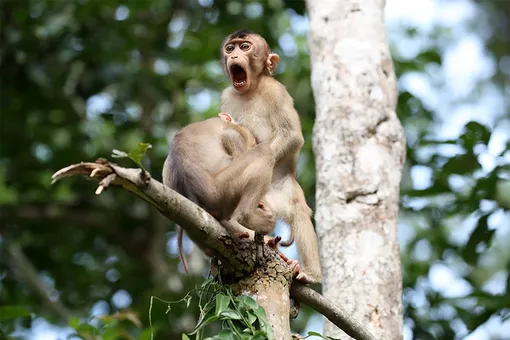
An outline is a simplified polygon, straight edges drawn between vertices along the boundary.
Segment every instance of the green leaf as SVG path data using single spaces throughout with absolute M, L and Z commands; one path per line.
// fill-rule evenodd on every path
M 257 322 L 257 318 L 255 314 L 251 311 L 247 313 L 248 322 L 249 322 L 251 326 L 256 320 Z
M 270 339 L 267 333 L 263 331 L 258 331 L 249 339 L 254 340 L 265 340 Z
M 4 306 L 0 308 L 0 319 L 4 320 L 18 318 L 30 317 L 33 315 L 30 311 L 23 307 L 19 306 Z
M 323 338 L 325 337 L 321 334 L 317 332 L 311 331 L 310 331 L 306 334 L 309 336 L 317 336 Z
M 222 329 L 218 334 L 218 338 L 224 340 L 236 340 L 236 336 L 233 330 L 229 329 Z
M 241 303 L 246 305 L 252 309 L 256 309 L 259 307 L 255 300 L 252 297 L 244 295 L 239 295 L 241 296 L 238 296 L 233 300 L 237 303 L 241 304 Z
M 456 156 L 449 159 L 443 167 L 442 172 L 446 174 L 466 174 L 471 173 L 481 167 L 479 163 L 475 154 L 471 153 L 468 153 Z
M 441 55 L 440 55 L 438 50 L 432 49 L 424 52 L 419 55 L 418 55 L 417 59 L 421 62 L 426 63 L 432 63 L 441 64 Z
M 151 335 L 154 330 L 155 333 L 156 329 L 154 326 L 153 329 L 148 328 L 139 333 L 137 337 L 135 338 L 138 340 L 147 340 L 151 339 Z
M 141 167 L 141 161 L 143 157 L 149 148 L 152 148 L 152 145 L 148 143 L 138 143 L 137 147 L 131 151 L 128 155 L 130 159 L 131 159 L 137 164 Z
M 190 339 L 187 335 L 183 333 L 181 339 L 184 340 L 190 340 Z
M 322 339 L 335 340 L 335 338 L 325 336 L 317 332 L 310 331 L 307 333 L 307 337 L 312 336 L 314 336 L 322 338 Z
M 487 214 L 479 218 L 477 226 L 471 234 L 469 239 L 463 251 L 463 255 L 466 261 L 471 264 L 476 264 L 478 257 L 477 247 L 480 243 L 488 246 L 496 230 L 488 230 L 488 219 L 489 215 Z
M 258 308 L 253 309 L 253 312 L 259 321 L 259 322 L 263 322 L 265 323 L 267 322 L 265 310 L 262 307 L 258 306 Z
M 222 294 L 218 294 L 216 297 L 216 306 L 215 315 L 217 316 L 221 314 L 224 311 L 228 309 L 230 302 L 230 298 L 227 296 Z
M 80 323 L 80 319 L 77 317 L 74 317 L 70 318 L 68 322 L 69 326 L 75 329 L 77 329 L 79 327 Z
M 472 150 L 476 144 L 482 143 L 486 146 L 489 142 L 491 137 L 491 131 L 485 126 L 477 122 L 472 121 L 467 123 L 464 128 L 465 132 L 460 136 L 461 141 L 467 150 Z
M 140 142 L 135 148 L 128 153 L 125 152 L 117 149 L 112 150 L 112 155 L 110 155 L 114 158 L 129 158 L 137 164 L 140 168 L 144 169 L 141 162 L 143 157 L 147 151 L 148 149 L 152 148 L 152 145 L 148 143 L 144 143 Z
M 219 320 L 219 317 L 215 315 L 214 315 L 205 320 L 197 325 L 195 328 L 189 335 L 194 335 L 198 330 L 202 328 Z
M 242 320 L 242 316 L 236 311 L 232 310 L 226 310 L 222 312 L 219 314 L 221 320 L 228 320 L 226 319 L 235 320 Z

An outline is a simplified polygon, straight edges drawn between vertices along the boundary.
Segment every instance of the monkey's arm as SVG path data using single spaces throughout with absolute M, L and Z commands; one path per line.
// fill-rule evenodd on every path
M 304 143 L 304 138 L 302 134 L 300 126 L 299 125 L 291 128 L 287 127 L 277 127 L 281 130 L 285 132 L 281 133 L 278 133 L 273 139 L 270 144 L 271 149 L 274 156 L 275 162 L 276 164 L 280 163 L 283 159 L 293 158 L 291 163 L 296 163 L 299 157 L 299 153 Z
M 241 134 L 235 129 L 231 128 L 226 128 L 223 132 L 221 136 L 221 141 L 224 148 L 227 153 L 234 158 L 237 158 L 241 154 L 247 150 L 247 145 L 245 144 L 245 140 Z
M 289 136 L 283 136 L 279 135 L 275 137 L 271 143 L 271 149 L 275 158 L 275 162 L 278 163 L 282 159 L 290 155 L 298 155 L 300 150 L 304 143 L 304 137 L 300 134 L 293 134 Z

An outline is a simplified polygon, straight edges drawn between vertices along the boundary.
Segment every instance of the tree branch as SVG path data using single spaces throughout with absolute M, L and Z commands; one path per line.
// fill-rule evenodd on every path
M 376 338 L 361 324 L 356 320 L 350 316 L 347 312 L 336 305 L 334 303 L 315 291 L 297 282 L 294 282 L 291 287 L 291 296 L 300 302 L 308 305 L 318 312 L 325 316 L 325 317 L 351 337 L 355 339 L 372 340 L 376 340 Z
M 245 276 L 253 271 L 257 264 L 262 265 L 275 261 L 275 257 L 284 264 L 275 251 L 265 246 L 263 263 L 257 263 L 256 258 L 257 249 L 255 243 L 233 238 L 217 220 L 201 208 L 178 193 L 152 178 L 149 173 L 142 169 L 124 168 L 99 158 L 95 163 L 89 162 L 83 162 L 69 166 L 58 171 L 52 176 L 52 184 L 63 178 L 78 175 L 84 175 L 101 180 L 95 194 L 99 194 L 111 186 L 120 187 L 138 196 L 151 204 L 165 216 L 182 226 L 201 248 L 213 249 L 220 259 L 232 267 L 234 276 L 239 277 Z M 291 290 L 293 298 L 310 306 L 322 314 L 352 337 L 359 340 L 371 340 L 375 339 L 366 329 L 338 307 L 310 288 L 298 283 L 293 283 Z
M 32 263 L 28 260 L 20 247 L 15 244 L 8 244 L 6 247 L 6 257 L 5 261 L 18 280 L 26 282 L 39 296 L 50 311 L 58 317 L 66 321 L 72 316 L 71 312 L 58 300 L 52 300 L 46 288 L 39 278 L 37 272 Z

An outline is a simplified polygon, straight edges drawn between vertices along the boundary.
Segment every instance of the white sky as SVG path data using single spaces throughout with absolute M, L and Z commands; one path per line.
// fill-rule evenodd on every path
M 385 15 L 389 37 L 393 47 L 400 57 L 411 59 L 432 42 L 426 37 L 439 27 L 451 29 L 449 40 L 445 40 L 441 48 L 444 62 L 440 69 L 428 74 L 416 73 L 406 75 L 400 79 L 400 86 L 419 98 L 432 110 L 438 113 L 443 122 L 438 128 L 438 138 L 456 138 L 467 121 L 475 120 L 492 126 L 495 116 L 501 114 L 504 107 L 504 98 L 497 89 L 489 85 L 484 88 L 480 97 L 473 102 L 466 103 L 467 97 L 479 82 L 487 80 L 494 74 L 496 66 L 484 48 L 483 41 L 467 27 L 466 22 L 479 14 L 469 0 L 387 0 Z M 453 270 L 443 263 L 438 263 L 432 267 L 429 276 L 431 288 L 448 296 L 460 296 L 469 292 L 470 288 Z M 499 317 L 492 317 L 488 323 L 466 338 L 466 340 L 483 340 L 510 334 L 510 321 L 503 326 Z M 495 164 L 494 155 L 502 150 L 508 138 L 509 126 L 496 129 L 488 151 L 482 158 L 485 169 L 491 169 Z M 44 340 L 63 339 L 69 334 L 70 330 L 62 331 L 58 334 L 59 328 L 53 326 L 40 319 L 36 319 L 30 339 Z M 108 93 L 90 98 L 88 112 L 91 118 L 98 113 L 109 108 L 111 100 Z M 430 170 L 423 167 L 418 167 L 412 171 L 413 184 L 417 187 L 427 187 L 430 180 Z M 509 228 L 502 228 L 504 224 L 510 225 L 508 216 L 500 216 L 496 223 L 504 231 L 499 231 L 503 237 L 507 237 L 510 243 Z M 295 49 L 293 39 L 286 36 L 279 41 L 283 50 L 289 54 Z M 490 291 L 500 291 L 506 277 L 503 272 L 490 283 Z M 291 19 L 295 32 L 302 32 L 307 29 L 307 22 L 301 18 L 297 17 Z M 417 28 L 420 39 L 409 39 L 404 36 L 402 28 L 408 26 Z M 317 316 L 311 321 L 307 330 L 322 332 L 322 316 Z M 468 223 L 460 227 L 457 237 L 467 236 L 474 226 Z M 422 292 L 417 292 L 413 300 L 417 306 L 427 306 Z M 420 245 L 417 257 L 428 256 L 429 245 L 425 242 Z M 121 304 L 130 299 L 126 291 L 121 291 L 114 299 Z M 399 233 L 402 243 L 409 237 L 410 229 L 403 226 Z M 104 303 L 98 302 L 91 314 L 105 312 Z M 283 252 L 295 258 L 296 252 L 294 246 Z M 205 101 L 202 106 L 209 107 L 211 96 L 203 95 Z M 406 326 L 404 330 L 405 340 L 411 340 L 410 331 Z M 279 225 L 278 230 L 282 236 L 286 236 L 287 230 Z M 456 325 L 459 331 L 464 332 L 462 325 Z M 159 69 L 168 65 L 161 61 Z

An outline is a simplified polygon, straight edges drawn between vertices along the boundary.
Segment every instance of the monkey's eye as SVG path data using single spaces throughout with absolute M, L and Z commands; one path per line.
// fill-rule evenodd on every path
M 225 51 L 228 53 L 232 52 L 234 49 L 234 45 L 230 44 L 225 47 Z
M 240 46 L 241 49 L 245 51 L 249 49 L 250 48 L 250 44 L 246 43 L 242 43 Z

